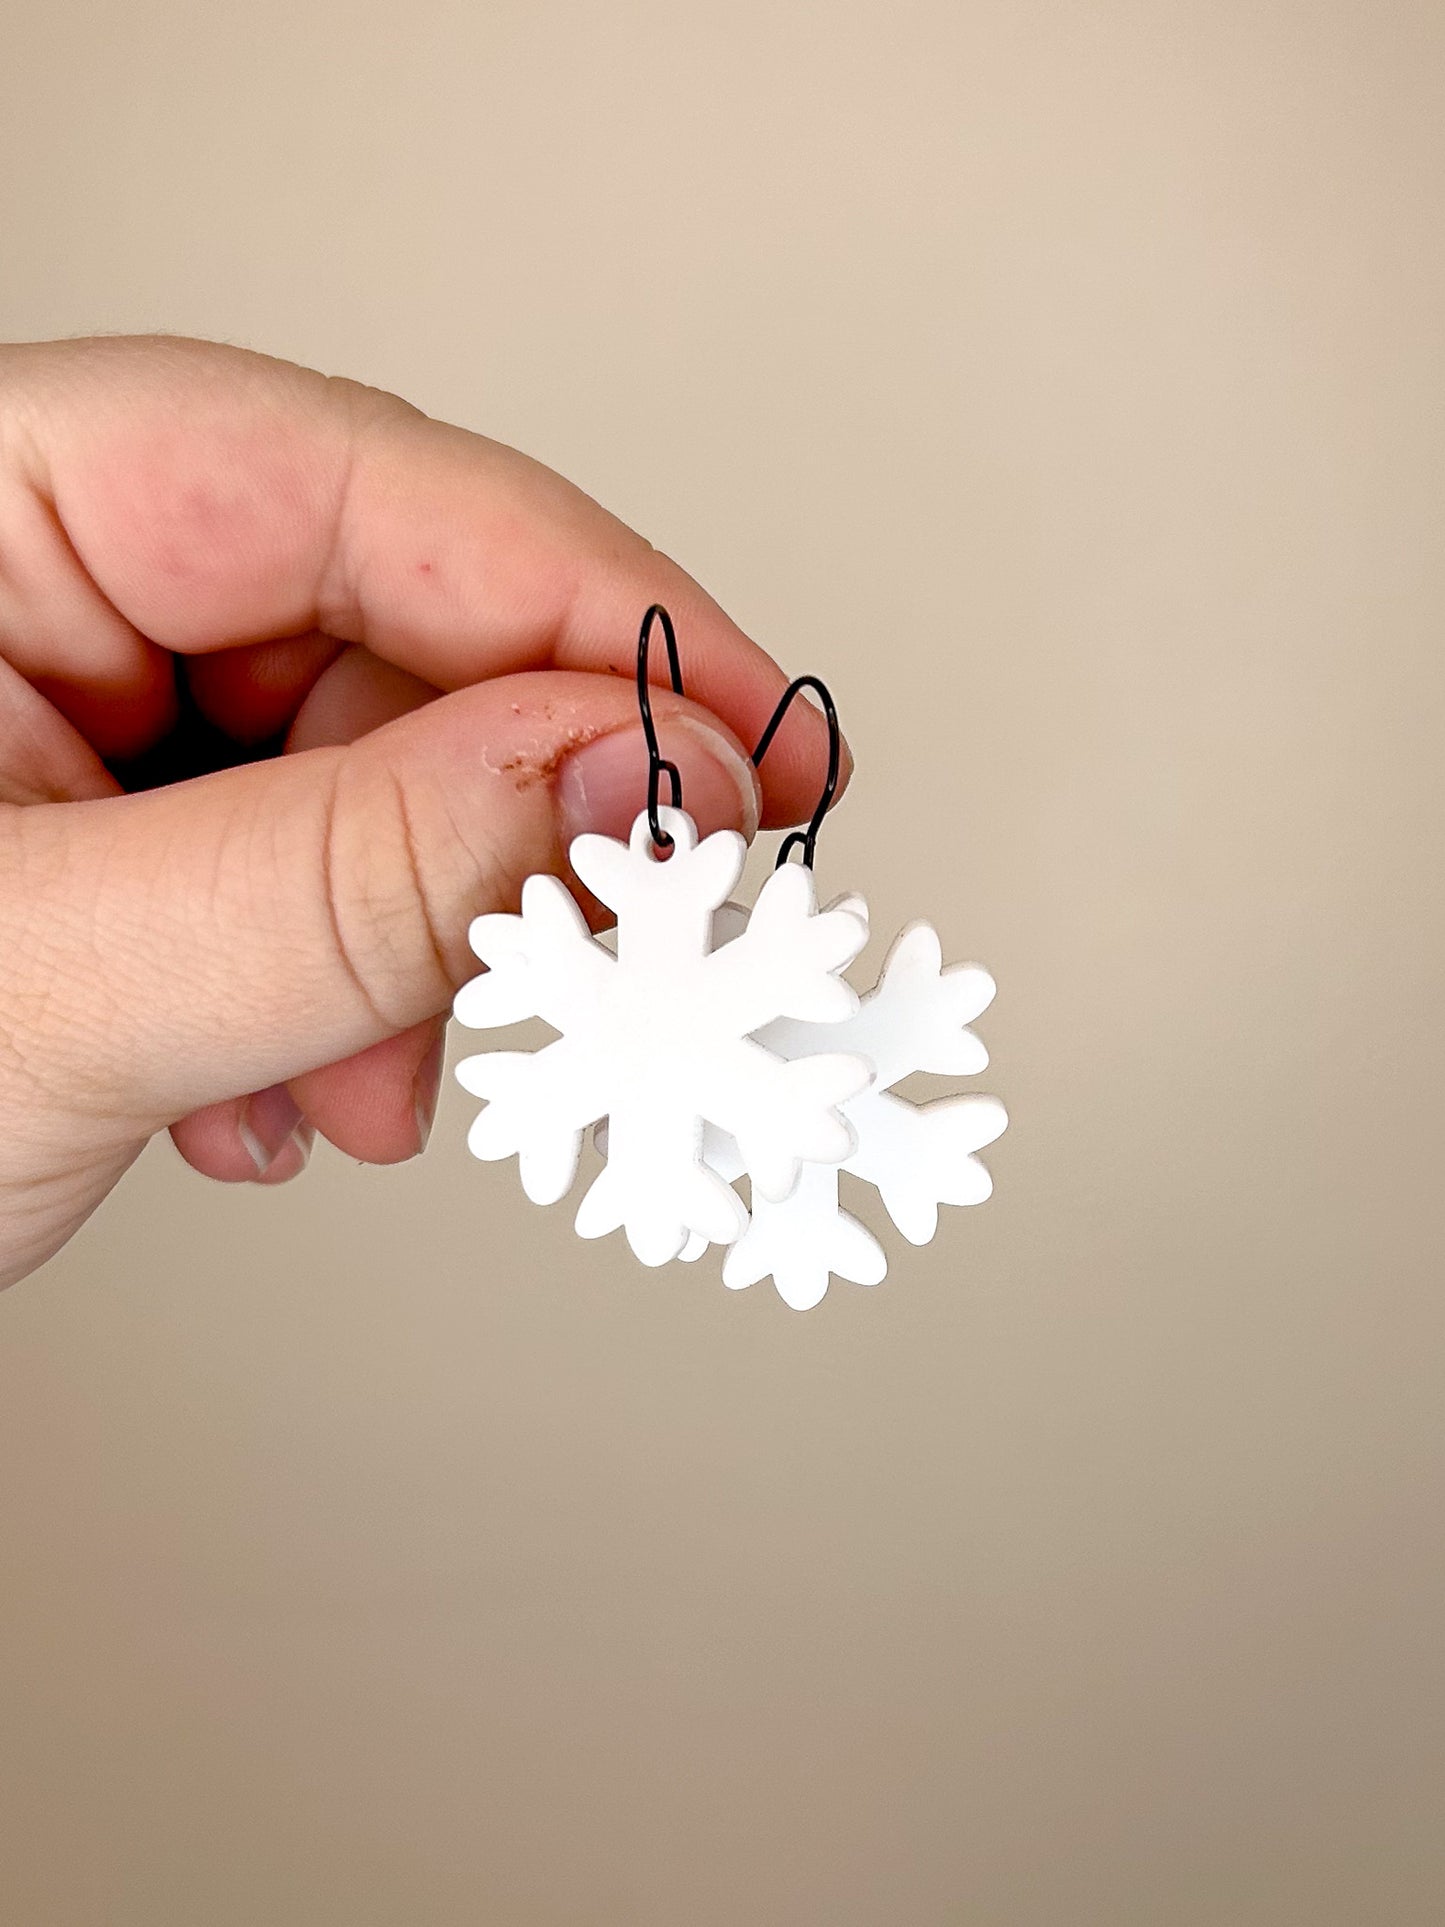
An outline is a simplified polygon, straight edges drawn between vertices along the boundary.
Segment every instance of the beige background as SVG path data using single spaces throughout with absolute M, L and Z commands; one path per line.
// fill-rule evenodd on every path
M 460 1092 L 417 1167 L 369 1172 L 330 1154 L 284 1196 L 209 1189 L 158 1146 L 69 1252 L 0 1302 L 0 1916 L 19 1927 L 572 1927 L 1197 1927 L 1411 1927 L 1445 1919 L 1445 1509 L 1441 827 L 1445 17 L 1435 3 L 764 4 L 7 3 L 0 66 L 1 334 L 166 329 L 229 338 L 371 380 L 549 459 L 682 559 L 785 661 L 833 679 L 860 775 L 822 848 L 823 886 L 867 891 L 880 929 L 923 913 L 1002 984 L 984 1029 L 1014 1128 L 990 1156 L 999 1191 L 869 1293 L 840 1285 L 810 1317 L 693 1272 L 645 1273 L 465 1157 Z

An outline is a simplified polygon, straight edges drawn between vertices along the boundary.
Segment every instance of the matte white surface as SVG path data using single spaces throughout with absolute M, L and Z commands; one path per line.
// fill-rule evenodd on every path
M 734 1189 L 702 1160 L 703 1125 L 709 1122 L 736 1140 L 760 1199 L 785 1197 L 805 1160 L 836 1163 L 857 1147 L 839 1108 L 864 1090 L 872 1071 L 866 1059 L 821 1046 L 791 1062 L 752 1036 L 779 1019 L 826 1026 L 857 1013 L 857 995 L 838 975 L 866 941 L 866 924 L 843 908 L 818 913 L 811 875 L 794 865 L 769 877 L 741 934 L 719 951 L 711 951 L 713 916 L 740 874 L 746 846 L 734 832 L 699 841 L 690 817 L 665 809 L 661 819 L 676 845 L 666 862 L 656 858 L 645 813 L 637 817 L 628 844 L 590 834 L 574 841 L 569 858 L 577 876 L 618 918 L 616 956 L 594 940 L 562 882 L 538 875 L 524 884 L 521 914 L 478 917 L 468 935 L 489 971 L 461 988 L 454 1006 L 459 1022 L 488 1029 L 537 1015 L 559 1030 L 559 1039 L 535 1052 L 488 1051 L 463 1060 L 455 1073 L 465 1089 L 490 1101 L 471 1127 L 468 1145 L 483 1160 L 518 1155 L 524 1189 L 537 1203 L 555 1202 L 571 1187 L 586 1126 L 607 1117 L 607 1162 L 583 1198 L 575 1221 L 581 1237 L 597 1237 L 621 1226 L 641 1262 L 655 1266 L 677 1256 L 692 1239 L 730 1244 L 746 1226 L 747 1214 Z
M 972 963 L 943 969 L 940 942 L 931 925 L 912 923 L 895 939 L 878 984 L 849 1019 L 825 1026 L 786 1020 L 769 1025 L 758 1040 L 785 1057 L 798 1060 L 819 1049 L 843 1047 L 866 1055 L 874 1067 L 875 1079 L 844 1111 L 857 1136 L 856 1148 L 840 1167 L 874 1185 L 898 1230 L 911 1242 L 925 1245 L 936 1233 L 939 1204 L 975 1204 L 990 1196 L 991 1178 L 974 1153 L 998 1137 L 1008 1123 L 1003 1105 L 991 1096 L 961 1094 L 918 1106 L 889 1093 L 889 1087 L 915 1071 L 974 1074 L 987 1065 L 986 1049 L 966 1026 L 990 1003 L 996 987 L 987 972 Z M 751 1222 L 724 1262 L 724 1282 L 737 1289 L 771 1275 L 783 1300 L 796 1309 L 811 1309 L 826 1293 L 830 1273 L 859 1284 L 877 1284 L 886 1273 L 886 1257 L 877 1239 L 839 1204 L 837 1167 L 808 1167 L 786 1200 L 755 1196 Z M 735 1176 L 745 1156 L 710 1134 L 704 1154 L 722 1174 Z

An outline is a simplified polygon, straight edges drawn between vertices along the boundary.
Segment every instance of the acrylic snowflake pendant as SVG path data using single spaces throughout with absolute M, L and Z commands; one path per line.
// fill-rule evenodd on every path
M 944 969 L 939 939 L 930 925 L 918 921 L 901 932 L 889 954 L 878 984 L 849 1016 L 830 1024 L 784 1019 L 765 1027 L 757 1040 L 789 1061 L 807 1061 L 813 1053 L 840 1049 L 866 1057 L 875 1073 L 870 1086 L 844 1105 L 843 1115 L 855 1131 L 854 1149 L 838 1164 L 808 1163 L 787 1198 L 769 1198 L 755 1188 L 751 1223 L 724 1259 L 724 1282 L 737 1289 L 771 1275 L 782 1298 L 797 1310 L 811 1308 L 825 1295 L 830 1274 L 865 1285 L 880 1282 L 887 1270 L 883 1249 L 871 1233 L 839 1204 L 839 1169 L 875 1186 L 894 1225 L 912 1244 L 927 1244 L 936 1234 L 939 1204 L 969 1205 L 990 1196 L 992 1180 L 975 1155 L 1006 1128 L 1006 1110 L 995 1097 L 971 1094 L 950 1096 L 919 1105 L 900 1098 L 890 1088 L 915 1071 L 972 1075 L 987 1066 L 987 1052 L 967 1026 L 989 1005 L 996 987 L 987 972 L 971 963 Z M 705 1159 L 719 1174 L 733 1181 L 749 1169 L 745 1149 L 714 1128 L 705 1137 Z M 725 955 L 746 913 L 729 904 L 718 913 L 715 936 Z M 863 901 L 845 898 L 835 909 L 867 920 Z M 694 1239 L 681 1255 L 695 1259 L 705 1247 Z
M 545 874 L 526 880 L 520 915 L 483 915 L 471 925 L 470 942 L 489 970 L 461 988 L 453 1008 L 461 1023 L 484 1030 L 539 1016 L 560 1034 L 537 1052 L 488 1051 L 462 1060 L 455 1073 L 466 1090 L 488 1101 L 469 1132 L 469 1147 L 482 1160 L 518 1155 L 524 1190 L 537 1203 L 557 1202 L 573 1184 L 585 1129 L 607 1119 L 607 1161 L 581 1201 L 575 1228 L 586 1238 L 623 1228 L 635 1254 L 647 1265 L 663 1264 L 690 1245 L 733 1244 L 747 1227 L 747 1213 L 731 1184 L 702 1157 L 706 1127 L 735 1144 L 760 1202 L 787 1198 L 805 1165 L 835 1165 L 859 1148 L 843 1110 L 872 1080 L 872 1063 L 847 1043 L 793 1051 L 789 1032 L 778 1049 L 759 1035 L 781 1021 L 828 1028 L 858 1016 L 858 997 L 840 975 L 866 942 L 867 923 L 847 907 L 818 912 L 811 873 L 795 865 L 773 872 L 733 941 L 713 949 L 713 919 L 740 875 L 746 844 L 732 831 L 698 840 L 694 824 L 681 810 L 662 810 L 661 823 L 674 845 L 666 862 L 656 855 L 645 811 L 625 844 L 593 834 L 577 838 L 568 854 L 576 877 L 618 917 L 616 955 L 594 940 L 564 884 Z

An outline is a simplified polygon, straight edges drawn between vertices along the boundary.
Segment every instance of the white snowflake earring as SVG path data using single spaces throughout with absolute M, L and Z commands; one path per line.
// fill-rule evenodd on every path
M 760 1032 L 758 1041 L 792 1062 L 822 1050 L 855 1052 L 871 1063 L 871 1084 L 842 1109 L 855 1137 L 854 1150 L 836 1164 L 809 1163 L 786 1199 L 769 1199 L 754 1189 L 751 1223 L 724 1258 L 723 1281 L 736 1290 L 771 1275 L 783 1300 L 796 1309 L 810 1309 L 825 1295 L 831 1274 L 858 1284 L 878 1284 L 886 1274 L 887 1260 L 879 1240 L 839 1204 L 840 1170 L 875 1187 L 895 1227 L 914 1245 L 928 1244 L 936 1233 L 939 1205 L 980 1203 L 991 1195 L 991 1179 L 975 1153 L 997 1138 L 1007 1125 L 1005 1108 L 992 1096 L 965 1094 L 916 1104 L 894 1095 L 891 1087 L 913 1072 L 975 1075 L 988 1064 L 987 1052 L 968 1026 L 987 1006 L 996 991 L 991 975 L 975 964 L 943 967 L 940 941 L 930 924 L 908 925 L 891 947 L 878 983 L 854 1012 L 827 1025 L 781 1019 Z M 842 738 L 831 693 L 817 677 L 801 676 L 789 686 L 752 758 L 760 764 L 793 700 L 806 688 L 817 694 L 829 727 L 829 766 L 823 790 L 807 829 L 791 832 L 777 855 L 780 870 L 796 846 L 811 875 L 819 830 L 836 791 Z M 704 1158 L 717 1173 L 734 1182 L 747 1172 L 746 1155 L 720 1131 L 707 1131 Z M 719 910 L 714 926 L 714 945 L 724 948 L 741 929 L 747 913 L 732 903 Z M 868 922 L 867 904 L 855 894 L 833 906 Z M 695 1259 L 705 1247 L 695 1240 L 681 1255 Z
M 966 1026 L 991 1002 L 995 987 L 987 972 L 972 964 L 943 968 L 939 938 L 926 922 L 907 925 L 889 951 L 880 980 L 851 1017 L 829 1026 L 783 1019 L 765 1028 L 757 1040 L 789 1061 L 805 1060 L 816 1051 L 844 1049 L 864 1056 L 874 1071 L 870 1086 L 842 1107 L 856 1138 L 853 1150 L 836 1165 L 810 1162 L 785 1200 L 770 1200 L 754 1189 L 751 1222 L 724 1259 L 723 1282 L 738 1289 L 771 1275 L 782 1298 L 795 1309 L 809 1309 L 824 1297 L 831 1274 L 859 1284 L 878 1284 L 886 1274 L 887 1260 L 879 1241 L 839 1203 L 839 1172 L 846 1172 L 875 1187 L 894 1225 L 912 1244 L 926 1245 L 936 1234 L 939 1204 L 979 1204 L 991 1195 L 991 1177 L 974 1154 L 999 1136 L 1008 1122 L 1003 1105 L 990 1095 L 954 1095 L 917 1105 L 893 1094 L 890 1087 L 916 1071 L 974 1075 L 988 1063 L 984 1046 Z M 748 1168 L 742 1148 L 714 1131 L 705 1140 L 705 1159 L 719 1175 L 735 1180 Z M 852 898 L 841 907 L 862 915 L 862 899 Z
M 648 799 L 625 845 L 595 834 L 578 838 L 568 854 L 576 876 L 618 916 L 616 954 L 593 939 L 566 888 L 550 875 L 527 879 L 520 916 L 478 917 L 469 938 L 489 970 L 458 993 L 454 1014 L 472 1028 L 494 1028 L 539 1015 L 561 1034 L 536 1053 L 486 1052 L 462 1060 L 455 1074 L 466 1089 L 489 1102 L 470 1130 L 469 1147 L 483 1160 L 518 1154 L 524 1188 L 534 1202 L 554 1203 L 572 1188 L 585 1129 L 594 1124 L 606 1162 L 581 1201 L 575 1228 L 587 1238 L 621 1227 L 644 1264 L 699 1257 L 710 1242 L 730 1246 L 723 1279 L 736 1288 L 771 1274 L 786 1302 L 801 1310 L 819 1302 L 831 1274 L 875 1284 L 887 1269 L 881 1245 L 838 1204 L 839 1168 L 874 1184 L 903 1236 L 924 1244 L 935 1234 L 938 1204 L 981 1202 L 992 1186 L 973 1153 L 998 1136 L 1007 1120 L 996 1098 L 964 1095 L 917 1107 L 889 1090 L 912 1070 L 976 1072 L 988 1059 L 967 1025 L 993 997 L 992 979 L 975 965 L 942 970 L 939 943 L 929 925 L 911 925 L 892 948 L 879 985 L 861 1002 L 840 975 L 868 939 L 866 906 L 855 896 L 819 912 L 811 873 L 818 830 L 838 786 L 841 737 L 831 695 L 814 676 L 790 684 L 752 757 L 760 763 L 797 694 L 811 687 L 823 703 L 831 740 L 827 780 L 807 830 L 791 833 L 751 912 L 727 899 L 743 867 L 744 840 L 729 831 L 702 840 L 682 810 L 679 773 L 661 757 L 651 706 L 648 653 L 653 623 L 663 626 L 673 691 L 683 693 L 675 634 L 668 613 L 656 604 L 643 617 L 637 660 L 638 700 L 649 753 Z M 733 1186 L 746 1173 L 752 1186 L 752 1220 Z M 661 807 L 662 775 L 669 776 L 672 807 Z
M 649 798 L 625 845 L 600 835 L 581 835 L 568 853 L 575 874 L 618 918 L 616 955 L 594 940 L 565 886 L 552 875 L 533 875 L 523 887 L 521 914 L 480 916 L 468 936 L 489 971 L 462 988 L 453 1007 L 462 1024 L 487 1029 L 539 1015 L 561 1034 L 536 1053 L 490 1052 L 466 1058 L 455 1073 L 465 1089 L 490 1101 L 471 1129 L 468 1146 L 483 1160 L 518 1154 L 524 1188 L 537 1203 L 555 1202 L 571 1188 L 586 1127 L 608 1120 L 607 1162 L 582 1200 L 575 1227 L 586 1238 L 624 1228 L 635 1254 L 647 1265 L 664 1264 L 694 1239 L 729 1244 L 741 1234 L 748 1217 L 735 1190 L 702 1160 L 703 1132 L 708 1123 L 735 1140 L 760 1195 L 782 1199 L 795 1186 L 804 1160 L 836 1162 L 854 1149 L 854 1135 L 837 1108 L 867 1086 L 872 1068 L 856 1055 L 829 1053 L 790 1063 L 753 1039 L 765 1025 L 782 1017 L 826 1023 L 856 1011 L 857 996 L 839 975 L 866 941 L 866 925 L 846 912 L 817 913 L 810 874 L 777 871 L 733 945 L 712 951 L 712 921 L 743 869 L 745 841 L 733 831 L 699 839 L 681 807 L 679 773 L 660 757 L 646 674 L 652 621 L 662 621 L 676 689 L 681 685 L 671 620 L 655 607 L 644 620 L 638 663 L 639 702 L 650 753 Z M 662 774 L 670 774 L 674 808 L 660 808 Z

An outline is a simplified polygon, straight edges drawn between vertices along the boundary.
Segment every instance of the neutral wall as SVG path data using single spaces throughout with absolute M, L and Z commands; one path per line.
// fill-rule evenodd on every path
M 823 887 L 864 889 L 880 929 L 921 913 L 1001 983 L 984 1029 L 1013 1128 L 991 1154 L 997 1198 L 805 1318 L 701 1270 L 646 1273 L 465 1157 L 460 1092 L 416 1167 L 381 1173 L 326 1154 L 284 1195 L 210 1189 L 157 1146 L 66 1255 L 0 1301 L 0 1917 L 18 1927 L 732 1927 L 1434 1927 L 1445 1915 L 1441 886 L 1444 16 L 1437 5 L 843 0 L 843 4 L 91 4 L 10 0 L 0 32 L 0 335 L 163 329 L 227 338 L 365 378 L 552 461 L 686 563 L 786 662 L 834 681 L 859 774 L 821 849 Z

